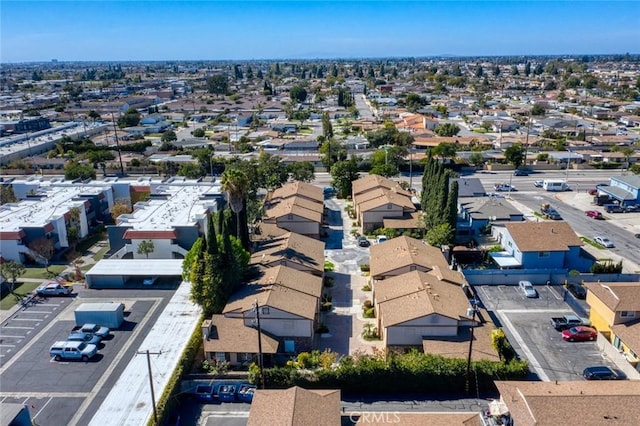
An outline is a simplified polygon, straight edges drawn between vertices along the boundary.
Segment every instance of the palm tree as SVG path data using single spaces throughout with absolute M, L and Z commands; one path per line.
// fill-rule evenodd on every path
M 244 201 L 249 185 L 249 181 L 247 175 L 242 170 L 236 169 L 226 169 L 221 176 L 221 186 L 223 191 L 226 192 L 227 201 L 229 202 L 231 209 L 236 215 L 237 233 L 237 238 L 241 239 L 240 226 L 240 219 L 239 215 L 243 208 Z

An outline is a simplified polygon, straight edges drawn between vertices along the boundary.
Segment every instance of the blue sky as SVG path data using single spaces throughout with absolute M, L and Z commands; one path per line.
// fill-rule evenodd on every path
M 96 60 L 141 60 L 335 58 L 452 55 L 503 55 L 640 53 L 640 1 L 635 1 L 461 1 L 426 2 L 355 1 L 337 2 L 287 1 L 276 2 L 214 1 L 45 1 L 37 2 L 0 0 L 0 62 Z

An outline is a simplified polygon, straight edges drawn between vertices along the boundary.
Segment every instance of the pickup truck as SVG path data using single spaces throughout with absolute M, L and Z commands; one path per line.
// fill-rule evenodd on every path
M 52 345 L 49 351 L 51 357 L 58 361 L 65 359 L 72 359 L 81 360 L 86 362 L 91 358 L 96 355 L 97 351 L 96 345 L 83 342 L 73 341 L 58 341 Z
M 569 328 L 577 326 L 586 326 L 590 325 L 590 321 L 581 318 L 575 315 L 565 315 L 561 317 L 555 317 L 551 318 L 551 325 L 558 331 L 562 331 Z

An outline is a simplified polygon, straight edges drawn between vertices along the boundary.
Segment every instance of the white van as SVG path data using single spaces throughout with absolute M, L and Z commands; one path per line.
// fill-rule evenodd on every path
M 544 180 L 542 186 L 543 189 L 547 191 L 551 191 L 556 192 L 566 191 L 570 189 L 568 184 L 567 184 L 565 180 Z

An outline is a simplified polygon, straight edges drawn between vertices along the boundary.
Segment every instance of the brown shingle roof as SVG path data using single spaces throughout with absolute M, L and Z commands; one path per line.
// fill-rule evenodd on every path
M 411 213 L 406 213 L 400 218 L 383 218 L 383 224 L 384 228 L 391 229 L 417 229 L 421 220 L 422 212 L 409 212 Z
M 261 277 L 253 281 L 253 283 L 267 284 L 277 284 L 315 297 L 320 298 L 322 294 L 322 278 L 300 271 L 296 269 L 284 266 L 278 266 L 265 269 Z
M 292 197 L 275 204 L 265 210 L 265 216 L 264 220 L 275 219 L 291 214 L 320 224 L 322 220 L 322 206 L 319 205 L 321 210 L 319 213 L 316 207 L 307 205 L 309 204 L 313 204 L 313 202 L 298 199 L 301 197 Z
M 251 406 L 247 426 L 261 426 L 265 425 L 274 426 L 335 426 L 341 424 L 340 405 L 340 390 L 307 390 L 296 386 L 285 390 L 256 390 Z
M 442 281 L 435 276 L 428 273 L 417 271 L 413 271 L 377 282 L 375 286 L 375 296 L 376 302 L 379 306 L 383 327 L 396 325 L 432 314 L 437 314 L 457 320 L 467 318 L 466 313 L 470 303 L 460 286 Z
M 568 251 L 571 246 L 580 246 L 584 245 L 567 222 L 555 222 L 524 222 L 504 223 L 505 227 L 511 235 L 518 248 L 521 252 L 544 251 Z
M 253 309 L 254 302 L 258 302 L 259 306 L 268 306 L 304 318 L 314 320 L 317 306 L 317 298 L 308 294 L 284 286 L 278 285 L 247 284 L 231 296 L 223 311 L 224 314 L 235 312 L 239 313 L 248 311 Z
M 381 176 L 377 175 L 370 175 L 365 177 L 358 179 L 352 182 L 352 194 L 355 195 L 363 193 L 376 188 L 381 187 L 388 189 L 395 189 L 399 193 L 404 193 L 404 195 L 410 196 L 410 193 L 402 188 L 399 183 Z
M 324 242 L 292 232 L 288 232 L 263 243 L 258 247 L 257 251 L 252 254 L 250 264 L 261 264 L 267 266 L 284 259 L 297 263 L 306 267 L 320 272 L 324 270 Z
M 397 269 L 414 265 L 421 266 L 431 270 L 435 264 L 444 268 L 448 268 L 447 263 L 440 249 L 429 245 L 419 240 L 405 236 L 401 236 L 387 241 L 383 243 L 372 246 L 370 250 L 370 260 L 371 276 L 375 277 L 389 273 Z
M 611 328 L 613 332 L 627 347 L 637 355 L 640 355 L 640 319 L 625 323 L 612 326 Z
M 402 207 L 404 211 L 408 211 L 410 212 L 415 211 L 415 207 L 411 200 L 411 198 L 403 194 L 397 193 L 391 190 L 383 190 L 381 195 L 363 202 L 360 202 L 360 197 L 358 196 L 354 202 L 358 204 L 359 212 L 364 212 L 384 206 L 388 204 L 393 204 Z
M 208 337 L 203 342 L 205 352 L 223 352 L 246 353 L 258 353 L 258 333 L 257 329 L 245 326 L 243 318 L 229 318 L 222 315 L 213 315 L 211 319 L 204 322 L 203 326 L 211 326 L 211 331 Z M 261 336 L 262 346 L 263 353 L 274 354 L 278 352 L 278 341 L 263 332 Z
M 610 283 L 585 283 L 585 287 L 595 296 L 599 299 L 610 309 L 614 312 L 619 311 L 640 311 L 640 283 L 636 283 L 630 282 L 626 283 L 620 282 L 614 282 Z
M 507 406 L 514 421 L 519 426 L 555 425 L 572 426 L 599 426 L 608 424 L 625 425 L 637 424 L 640 413 L 640 381 L 624 380 L 626 381 L 580 381 L 558 382 L 521 382 L 517 381 L 505 382 L 495 381 L 502 399 Z
M 268 200 L 272 200 L 285 199 L 294 196 L 302 196 L 318 203 L 323 204 L 324 200 L 324 196 L 322 188 L 302 182 L 297 181 L 295 182 L 288 183 L 274 190 L 268 195 Z
M 396 412 L 390 413 L 386 413 L 363 413 L 358 416 L 358 421 L 354 424 L 357 426 L 387 426 L 390 424 L 395 424 L 403 426 L 484 426 L 480 413 L 459 413 L 455 412 L 441 413 L 408 413 Z

